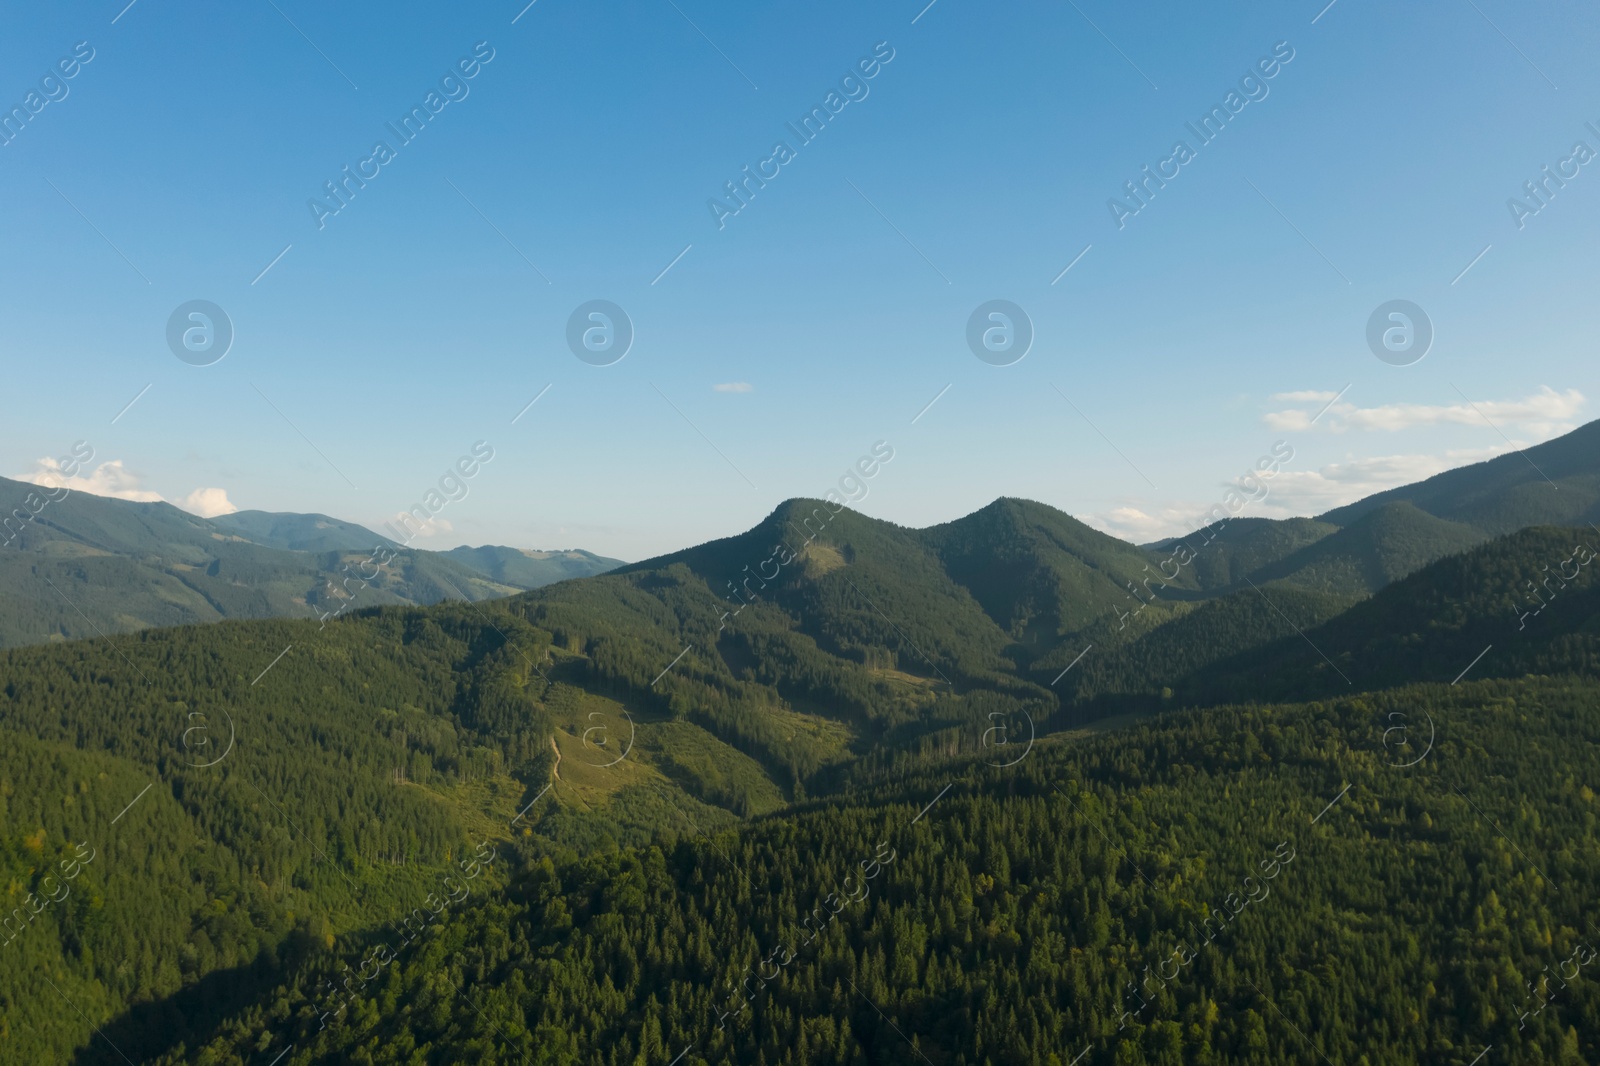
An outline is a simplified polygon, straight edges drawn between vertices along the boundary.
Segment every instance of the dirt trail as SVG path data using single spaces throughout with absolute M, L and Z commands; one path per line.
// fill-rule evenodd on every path
M 552 768 L 552 777 L 556 780 L 560 780 L 559 775 L 559 764 L 561 760 L 561 753 L 553 733 L 550 740 L 556 759 L 554 766 Z

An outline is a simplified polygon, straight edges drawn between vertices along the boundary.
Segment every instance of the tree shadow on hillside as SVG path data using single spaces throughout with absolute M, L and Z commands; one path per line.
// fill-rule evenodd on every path
M 265 954 L 252 964 L 212 972 L 165 999 L 136 1004 L 103 1026 L 72 1056 L 72 1066 L 126 1066 L 128 1061 L 146 1062 L 183 1044 L 192 1050 L 209 1039 L 217 1024 L 261 1001 L 285 979 L 285 971 Z

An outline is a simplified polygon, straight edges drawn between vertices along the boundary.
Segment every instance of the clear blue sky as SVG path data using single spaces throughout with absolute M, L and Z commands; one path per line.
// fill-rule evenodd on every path
M 412 503 L 478 439 L 497 453 L 424 543 L 580 547 L 633 560 L 746 528 L 789 495 L 820 495 L 880 438 L 896 449 L 860 509 L 911 526 L 951 519 L 1004 494 L 1040 499 L 1135 540 L 1183 529 L 1280 438 L 1297 454 L 1260 514 L 1310 513 L 1507 447 L 1463 395 L 1521 445 L 1595 418 L 1600 161 L 1586 165 L 1519 230 L 1506 202 L 1583 140 L 1600 152 L 1600 16 L 1590 4 L 1460 0 L 1400 7 L 1363 0 L 1273 4 L 873 3 L 571 2 L 368 6 L 111 0 L 11 11 L 0 45 L 0 105 L 16 108 L 81 40 L 95 52 L 0 152 L 4 255 L 0 279 L 0 474 L 16 476 L 87 438 L 107 467 L 94 485 L 182 501 L 216 488 L 237 508 L 323 512 L 374 526 Z M 1399 297 L 1423 306 L 1438 334 L 1425 360 L 1402 368 L 1378 361 L 1363 338 L 1373 308 Z M 1028 357 L 1009 367 L 980 362 L 964 341 L 968 314 L 995 297 L 1023 306 L 1037 329 Z M 567 316 L 597 297 L 627 309 L 638 336 L 621 363 L 594 367 L 567 350 Z M 196 368 L 167 350 L 167 317 L 194 298 L 223 306 L 237 333 L 225 360 Z M 387 130 L 483 40 L 494 55 L 409 145 Z M 1209 145 L 1187 131 L 1283 40 L 1295 54 Z M 894 55 L 809 145 L 788 131 L 881 41 Z M 1196 156 L 1120 230 L 1106 202 L 1182 138 Z M 706 202 L 782 139 L 796 156 L 721 230 Z M 306 202 L 382 139 L 396 154 L 321 230 Z M 1345 385 L 1350 391 L 1313 427 L 1307 419 Z

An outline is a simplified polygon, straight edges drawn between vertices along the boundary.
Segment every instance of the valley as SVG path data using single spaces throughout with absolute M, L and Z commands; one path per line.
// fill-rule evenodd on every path
M 0 978 L 4 1041 L 34 1057 L 100 1063 L 111 1048 L 149 1062 L 339 1061 L 668 1062 L 687 1045 L 695 1061 L 974 1062 L 1275 1061 L 1265 1050 L 1308 1042 L 1343 1060 L 1453 1062 L 1491 1042 L 1559 1050 L 1600 997 L 1575 984 L 1532 1025 L 1514 1026 L 1522 979 L 1590 931 L 1580 888 L 1600 867 L 1591 826 L 1600 682 L 1600 616 L 1593 568 L 1576 565 L 1588 526 L 1541 525 L 1500 534 L 1495 492 L 1537 500 L 1499 459 L 1481 469 L 1471 512 L 1436 513 L 1427 483 L 1386 503 L 1313 520 L 1223 522 L 1169 580 L 1149 580 L 1173 544 L 1127 545 L 1043 504 L 1005 498 L 954 522 L 914 531 L 819 501 L 788 501 L 746 534 L 508 596 L 355 606 L 330 619 L 267 618 L 154 628 L 0 651 L 0 868 L 15 917 Z M 344 551 L 358 531 L 247 515 L 231 523 L 246 551 Z M 830 522 L 728 619 L 729 589 L 819 507 Z M 470 868 L 468 894 L 420 919 L 427 936 L 377 962 L 393 921 Z M 81 846 L 96 849 L 67 897 L 34 912 L 45 878 Z M 328 1026 L 330 983 L 352 966 L 363 973 Z M 1494 943 L 1491 972 L 1458 950 L 1463 930 Z M 1563 588 L 1518 628 L 1553 561 Z M 143 529 L 208 536 L 154 507 Z M 1562 491 L 1589 491 L 1593 516 L 1600 478 L 1572 469 Z M 1450 899 L 1449 914 L 1408 914 L 1407 899 Z M 1291 848 L 1263 895 L 1258 859 Z M 65 1013 L 41 976 L 101 1018 Z M 1311 986 L 1339 1007 L 1309 1013 Z

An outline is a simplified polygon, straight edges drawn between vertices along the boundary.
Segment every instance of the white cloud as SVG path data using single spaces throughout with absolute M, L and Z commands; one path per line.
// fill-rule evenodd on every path
M 1353 459 L 1299 472 L 1286 467 L 1265 483 L 1269 492 L 1265 498 L 1246 503 L 1236 517 L 1282 518 L 1314 516 L 1392 488 L 1418 482 L 1451 469 L 1490 459 L 1514 450 L 1502 443 L 1492 447 L 1446 451 L 1442 456 L 1403 454 Z M 1222 501 L 1230 488 L 1238 491 L 1234 483 L 1220 483 L 1216 497 L 1205 503 L 1182 502 L 1157 508 L 1117 507 L 1108 512 L 1079 516 L 1087 525 L 1134 543 L 1148 543 L 1168 537 L 1188 534 L 1208 523 L 1208 512 Z M 1239 493 L 1247 498 L 1258 495 L 1258 491 Z
M 1492 458 L 1510 451 L 1511 447 L 1502 444 L 1491 447 L 1448 451 L 1442 456 L 1406 454 L 1373 457 L 1328 464 L 1316 470 L 1303 471 L 1283 470 L 1269 483 L 1271 494 L 1260 512 L 1269 517 L 1317 514 L 1389 489 L 1421 481 L 1445 471 Z
M 1572 431 L 1587 400 L 1576 388 L 1560 392 L 1543 385 L 1538 393 L 1519 400 L 1482 400 L 1456 404 L 1389 404 L 1365 409 L 1350 403 L 1337 403 L 1328 408 L 1317 425 L 1334 433 L 1350 430 L 1398 431 L 1423 426 L 1458 424 L 1484 427 L 1485 418 L 1497 428 L 1517 427 L 1528 434 L 1543 439 Z M 1268 427 L 1280 431 L 1304 431 L 1310 429 L 1317 410 L 1296 408 L 1267 413 L 1263 420 Z M 1310 392 L 1277 394 L 1273 399 L 1293 403 L 1326 403 L 1332 396 Z
M 86 473 L 80 473 L 75 477 L 65 477 L 56 458 L 44 458 L 36 461 L 35 469 L 29 473 L 17 475 L 15 480 L 51 487 L 64 487 L 71 491 L 88 493 L 92 495 L 138 502 L 159 502 L 163 499 L 159 494 L 138 488 L 138 476 L 124 468 L 122 460 L 108 460 Z
M 178 506 L 205 519 L 234 513 L 240 509 L 229 500 L 225 488 L 203 487 L 192 491 Z
M 417 531 L 412 538 L 429 538 L 454 533 L 454 527 L 448 520 L 435 516 L 417 527 L 415 514 L 401 512 L 394 516 L 394 520 L 401 530 L 408 531 L 415 527 Z
M 714 391 L 729 393 L 746 393 L 754 391 L 754 387 L 750 383 L 744 382 L 729 382 L 716 384 L 712 386 Z
M 84 470 L 74 477 L 64 477 L 59 460 L 51 457 L 36 460 L 34 471 L 16 476 L 16 480 L 53 488 L 63 487 L 73 492 L 136 502 L 166 502 L 161 494 L 140 488 L 140 476 L 125 467 L 122 460 L 106 460 L 91 470 Z M 234 513 L 240 509 L 228 499 L 225 489 L 212 487 L 201 487 L 188 494 L 178 505 L 184 510 L 205 518 Z
M 1191 532 L 1202 523 L 1201 517 L 1210 505 L 1182 503 L 1153 509 L 1154 514 L 1133 506 L 1117 507 L 1108 512 L 1078 515 L 1079 519 L 1097 530 L 1136 544 L 1148 543 L 1167 537 Z

